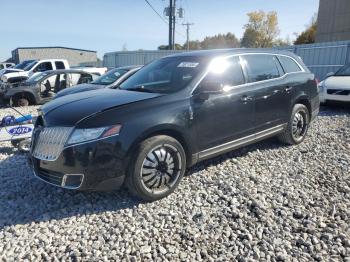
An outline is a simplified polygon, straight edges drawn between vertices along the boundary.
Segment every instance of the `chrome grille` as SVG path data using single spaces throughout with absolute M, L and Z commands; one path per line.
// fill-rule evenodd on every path
M 39 134 L 38 138 L 35 142 L 33 154 L 35 158 L 43 160 L 52 161 L 56 160 L 62 151 L 67 140 L 73 129 L 74 128 L 68 127 L 51 127 L 49 128 L 44 128 Z

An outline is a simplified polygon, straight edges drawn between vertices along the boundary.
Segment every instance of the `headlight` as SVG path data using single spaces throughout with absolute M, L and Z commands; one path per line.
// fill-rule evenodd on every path
M 113 126 L 97 128 L 77 129 L 75 129 L 68 140 L 67 145 L 68 145 L 85 142 L 95 140 L 100 138 L 104 138 L 115 135 L 118 135 L 120 131 L 122 126 L 120 125 L 115 125 Z

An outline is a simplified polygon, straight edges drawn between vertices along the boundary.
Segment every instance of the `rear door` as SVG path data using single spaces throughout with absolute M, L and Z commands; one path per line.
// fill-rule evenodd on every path
M 241 57 L 244 62 L 244 67 L 248 81 L 252 86 L 255 91 L 254 97 L 256 114 L 255 115 L 255 124 L 257 132 L 271 128 L 285 123 L 290 101 L 290 95 L 286 89 L 285 82 L 283 78 L 284 72 L 276 56 L 269 54 L 246 54 Z
M 245 80 L 239 57 L 235 56 L 228 59 L 229 66 L 224 73 L 210 73 L 204 78 L 195 91 L 192 100 L 192 105 L 195 125 L 196 129 L 198 149 L 205 155 L 207 150 L 210 155 L 209 150 L 227 143 L 252 134 L 254 133 L 254 102 L 252 98 L 253 94 L 250 89 L 250 87 L 245 85 Z M 208 83 L 214 83 L 209 85 L 220 87 L 217 93 L 205 94 L 204 86 L 208 86 Z

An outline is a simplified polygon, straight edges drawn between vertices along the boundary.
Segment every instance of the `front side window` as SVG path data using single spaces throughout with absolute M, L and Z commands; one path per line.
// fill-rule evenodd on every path
M 285 73 L 291 73 L 298 72 L 302 71 L 299 65 L 292 59 L 288 57 L 284 56 L 280 56 L 278 57 L 284 69 Z
M 54 69 L 52 67 L 52 66 L 51 62 L 42 62 L 44 63 L 40 63 L 34 70 L 34 72 L 43 72 Z
M 184 88 L 206 68 L 207 64 L 206 59 L 202 57 L 182 56 L 176 57 L 168 57 L 157 60 L 145 66 L 120 85 L 120 89 L 125 90 L 160 93 L 174 93 Z
M 343 67 L 334 75 L 337 76 L 350 76 L 350 65 L 347 65 Z
M 0 69 L 4 69 L 4 65 L 2 64 L 0 64 Z
M 108 72 L 94 81 L 93 80 L 92 84 L 103 85 L 108 85 L 112 84 L 116 81 L 122 76 L 129 71 L 125 69 L 115 69 Z
M 218 59 L 218 64 L 214 62 L 211 66 L 213 70 L 210 70 L 207 75 L 202 81 L 200 86 L 204 86 L 204 88 L 209 87 L 223 88 L 227 88 L 245 84 L 245 80 L 241 65 L 240 60 L 238 56 L 230 58 L 219 61 Z
M 278 62 L 276 57 L 272 55 L 266 55 L 263 54 L 259 55 L 246 55 L 242 56 L 242 57 L 245 62 L 246 67 L 247 71 L 248 81 L 250 83 L 256 82 L 273 79 L 280 77 L 280 73 L 278 69 Z

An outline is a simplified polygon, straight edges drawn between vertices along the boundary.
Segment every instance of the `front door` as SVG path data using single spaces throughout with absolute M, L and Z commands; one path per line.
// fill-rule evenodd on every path
M 196 129 L 198 150 L 203 151 L 210 149 L 214 147 L 218 147 L 243 137 L 248 136 L 254 133 L 254 105 L 253 94 L 245 84 L 245 80 L 242 69 L 239 57 L 235 56 L 227 59 L 228 64 L 224 72 L 209 72 L 199 85 L 195 91 L 192 100 L 193 117 Z M 213 89 L 209 90 L 211 86 Z

